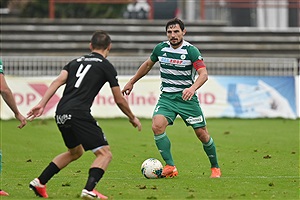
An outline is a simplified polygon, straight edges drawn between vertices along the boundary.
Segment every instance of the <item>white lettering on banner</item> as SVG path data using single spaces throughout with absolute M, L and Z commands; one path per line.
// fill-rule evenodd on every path
M 198 93 L 198 99 L 201 104 L 214 104 L 216 99 L 216 96 L 212 93 Z
M 129 96 L 125 96 L 126 99 L 130 105 L 142 105 L 142 106 L 146 105 L 150 105 L 154 106 L 155 105 L 157 101 L 157 97 L 151 92 L 147 95 L 137 95 L 136 93 L 132 92 Z M 94 104 L 99 105 L 115 105 L 114 99 L 112 95 L 107 96 L 99 94 L 95 97 Z
M 17 105 L 25 104 L 26 105 L 30 105 L 32 101 L 36 100 L 37 99 L 36 95 L 32 93 L 28 93 L 24 95 L 20 93 L 13 93 L 13 95 Z
M 211 76 L 209 81 L 198 90 L 196 94 L 199 100 L 203 112 L 206 118 L 213 117 L 235 117 L 234 112 L 234 106 L 228 102 L 228 95 L 227 86 L 224 86 L 223 81 L 232 81 L 232 77 L 225 77 Z M 27 113 L 31 108 L 37 104 L 44 95 L 49 86 L 56 77 L 33 77 L 27 78 L 6 76 L 6 80 L 12 91 L 17 104 L 21 113 Z M 140 80 L 135 86 L 133 91 L 130 96 L 125 96 L 132 110 L 138 117 L 151 118 L 153 112 L 158 99 L 160 95 L 160 80 L 159 76 L 147 76 Z M 124 115 L 115 104 L 114 99 L 111 93 L 111 89 L 107 83 L 95 98 L 91 111 L 94 117 L 101 118 L 124 117 Z M 55 113 L 55 109 L 63 93 L 64 87 L 58 88 L 58 90 L 49 101 L 41 118 L 53 118 Z M 0 98 L 1 108 L 0 115 L 2 120 L 13 119 L 14 115 L 4 101 L 3 98 Z M 296 95 L 295 100 L 297 102 L 298 118 L 300 114 L 299 97 L 299 77 L 297 75 L 295 84 Z M 120 89 L 124 86 L 131 77 L 120 76 L 119 79 Z M 193 122 L 198 120 L 193 119 L 188 119 Z

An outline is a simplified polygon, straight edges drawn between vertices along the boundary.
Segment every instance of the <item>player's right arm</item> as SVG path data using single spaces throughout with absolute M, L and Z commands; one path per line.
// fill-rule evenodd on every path
M 59 87 L 66 83 L 67 77 L 68 77 L 68 73 L 66 70 L 62 70 L 60 74 L 51 84 L 45 93 L 45 94 L 39 103 L 34 107 L 27 113 L 27 118 L 31 121 L 35 118 L 41 116 L 43 112 L 45 107 L 50 99 L 55 93 Z
M 128 82 L 124 87 L 122 91 L 122 95 L 123 94 L 129 95 L 131 92 L 133 88 L 133 86 L 137 81 L 143 77 L 151 70 L 155 63 L 149 58 L 144 62 L 143 62 L 139 68 L 136 73 Z

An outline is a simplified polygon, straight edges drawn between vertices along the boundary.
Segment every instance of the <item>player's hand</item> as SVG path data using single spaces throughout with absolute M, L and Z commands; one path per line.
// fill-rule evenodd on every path
M 187 88 L 183 90 L 182 95 L 182 99 L 186 101 L 189 100 L 191 100 L 194 94 L 195 94 L 195 90 L 194 89 L 190 87 L 191 88 Z
M 128 82 L 124 87 L 122 91 L 121 91 L 123 95 L 129 95 L 131 92 L 133 88 L 133 84 L 130 82 Z
M 27 119 L 29 119 L 31 121 L 35 119 L 37 117 L 41 116 L 44 110 L 44 107 L 39 105 L 36 106 L 30 110 L 27 114 Z
M 24 127 L 27 123 L 26 118 L 21 114 L 19 113 L 15 115 L 15 118 L 19 120 L 20 122 L 20 126 L 19 124 L 18 128 L 20 128 L 20 129 Z
M 142 127 L 141 123 L 137 117 L 135 117 L 131 120 L 132 119 L 129 120 L 132 125 L 136 128 L 137 127 L 139 132 L 140 130 L 141 132 Z

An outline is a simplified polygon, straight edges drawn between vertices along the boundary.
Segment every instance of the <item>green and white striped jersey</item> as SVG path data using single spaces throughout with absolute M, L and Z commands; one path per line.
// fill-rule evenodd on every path
M 154 62 L 159 61 L 160 65 L 161 85 L 161 91 L 166 92 L 178 92 L 182 91 L 186 88 L 189 88 L 194 82 L 195 76 L 199 68 L 204 67 L 203 59 L 199 50 L 195 46 L 184 40 L 182 45 L 176 49 L 172 48 L 169 41 L 165 41 L 158 44 L 156 46 L 153 50 L 151 56 L 150 54 L 150 59 Z
M 3 70 L 3 64 L 1 58 L 0 61 L 0 73 L 3 74 L 4 73 Z

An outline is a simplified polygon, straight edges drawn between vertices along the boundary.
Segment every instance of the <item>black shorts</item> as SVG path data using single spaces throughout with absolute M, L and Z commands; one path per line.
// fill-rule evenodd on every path
M 102 146 L 108 145 L 106 138 L 102 130 L 99 126 L 97 122 L 92 116 L 89 112 L 78 111 L 74 112 L 75 111 L 71 111 L 66 113 L 60 114 L 56 113 L 55 117 L 56 123 L 62 135 L 65 144 L 69 149 L 77 146 L 81 144 L 85 151 L 94 149 L 98 148 Z

